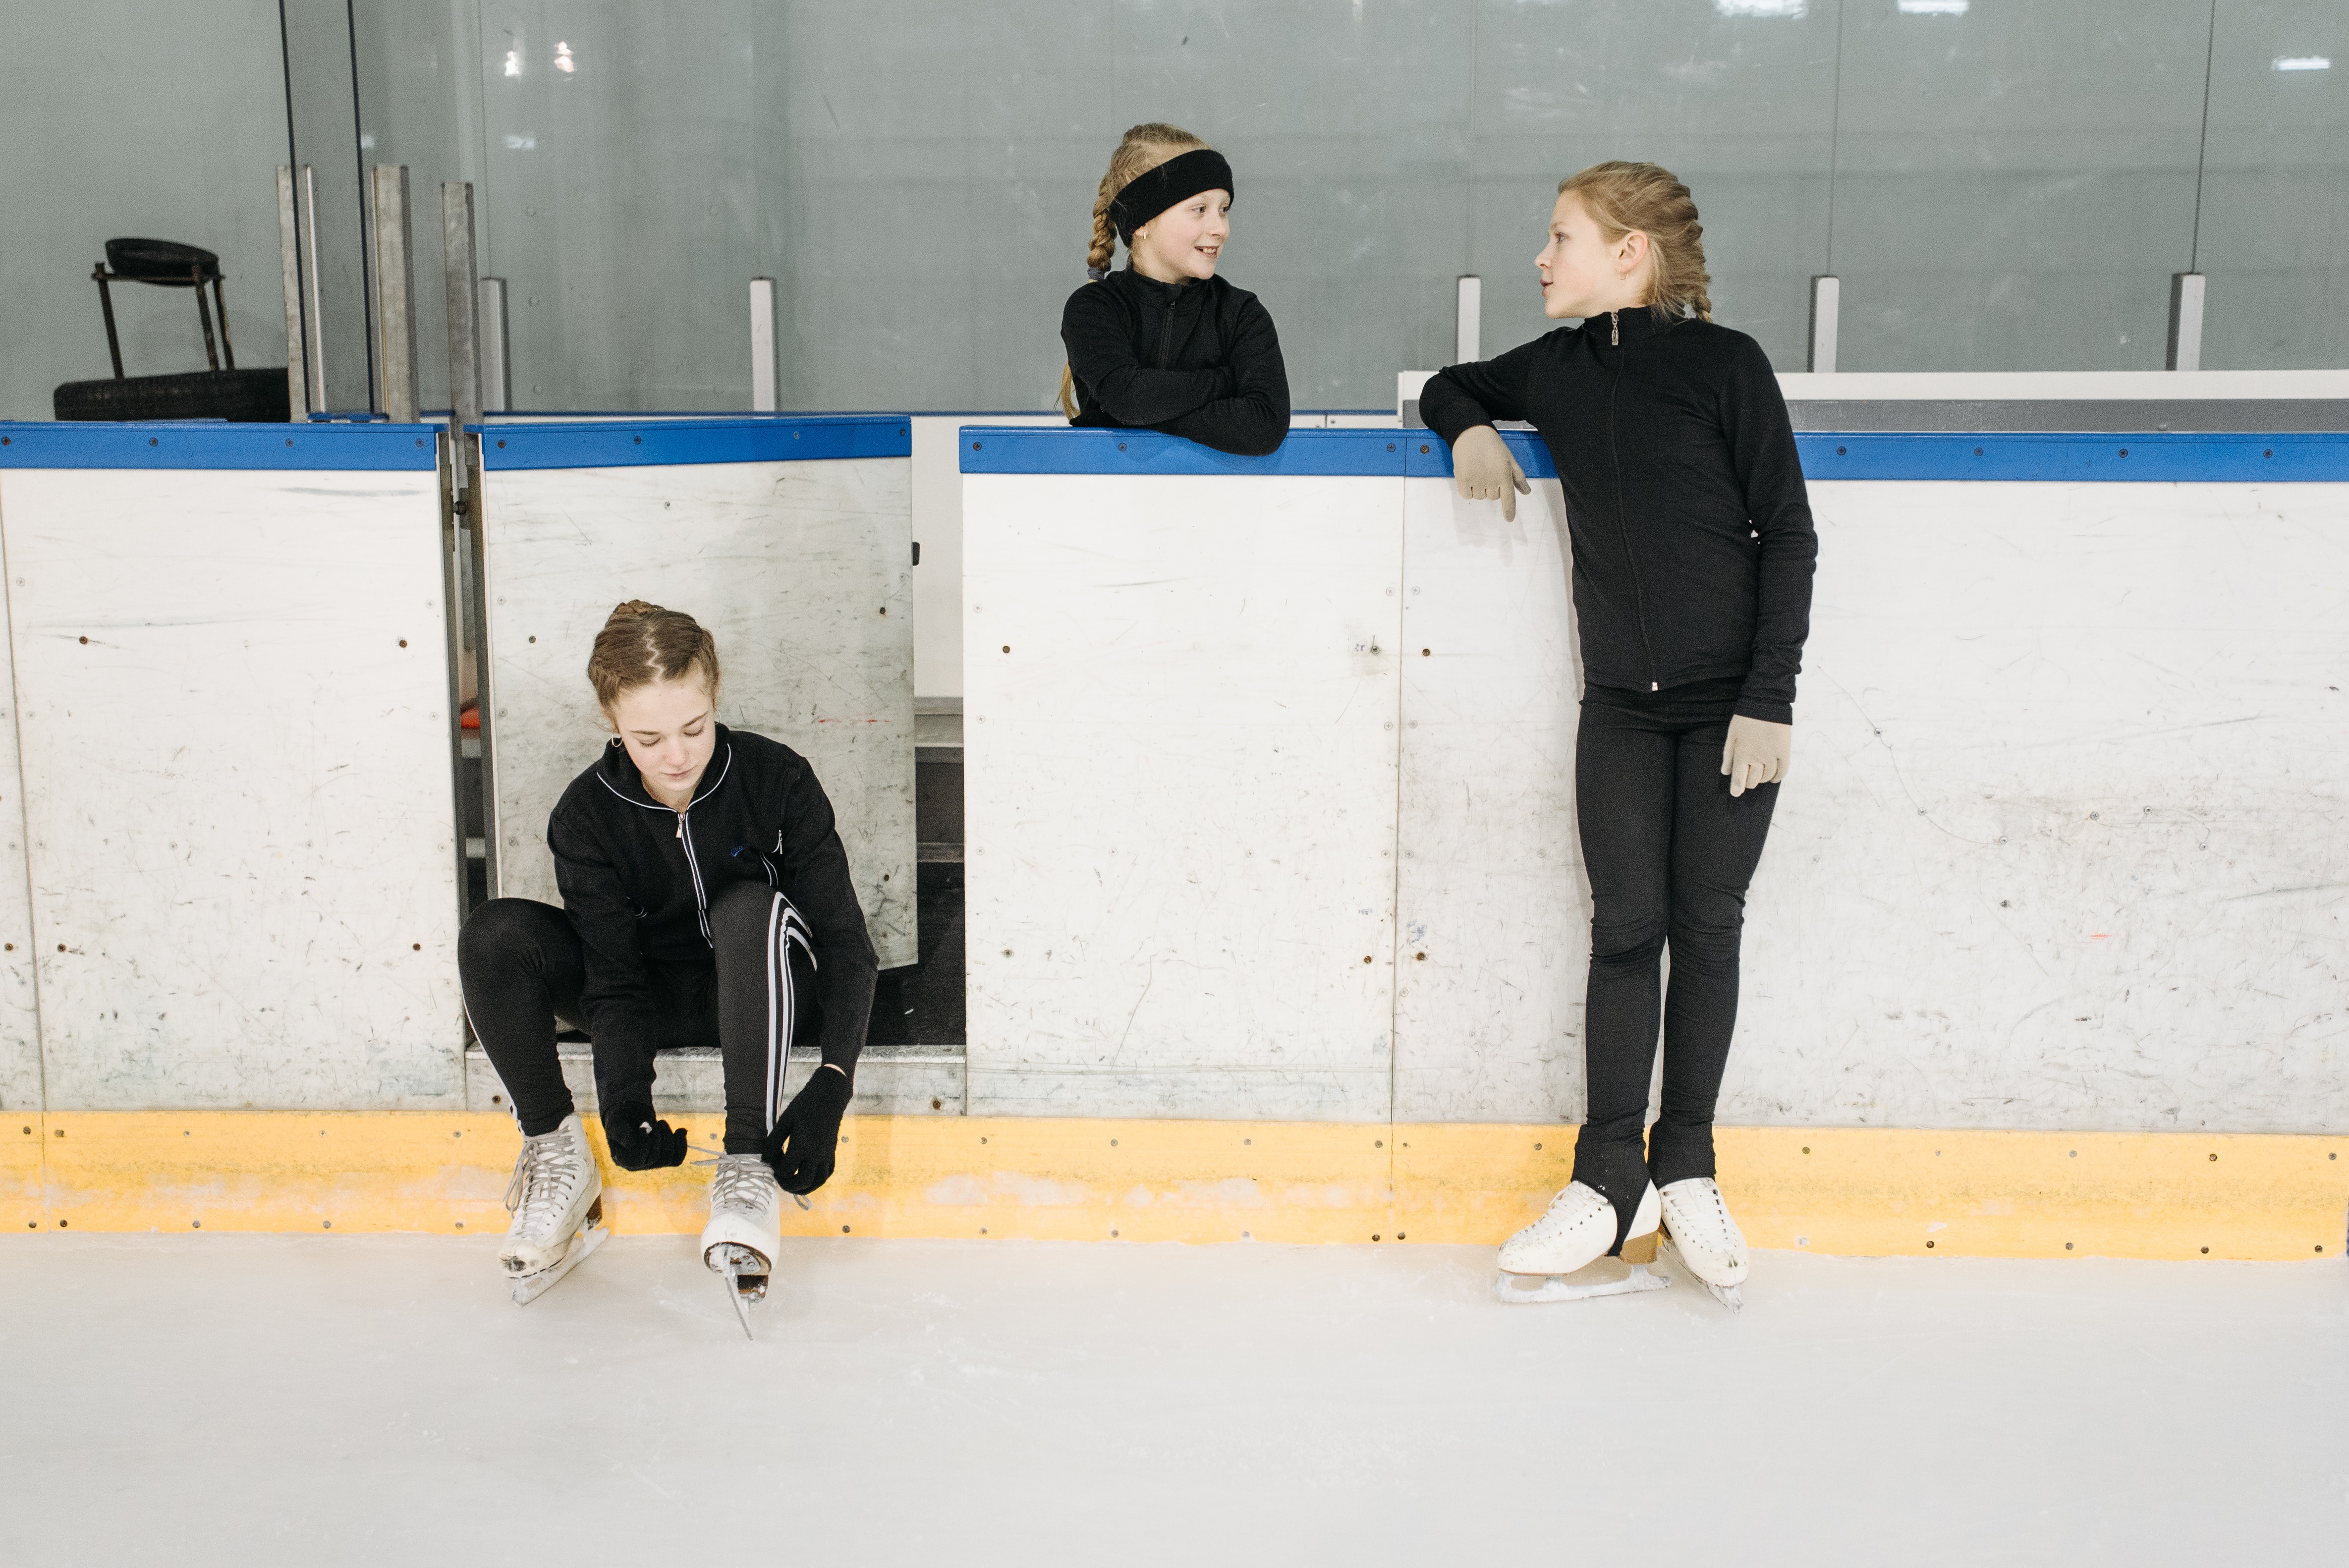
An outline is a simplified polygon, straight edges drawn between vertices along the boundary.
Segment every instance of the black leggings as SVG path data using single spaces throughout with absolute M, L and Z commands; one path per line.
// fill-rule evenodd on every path
M 723 891 L 709 908 L 709 924 L 716 951 L 707 962 L 647 965 L 660 1032 L 637 1059 L 616 1060 L 610 1041 L 596 1044 L 597 1095 L 607 1111 L 626 1101 L 649 1105 L 654 1051 L 718 1044 L 723 1052 L 727 1152 L 755 1152 L 777 1118 L 789 1044 L 814 1028 L 813 958 L 800 915 L 779 892 L 747 882 Z M 564 910 L 534 901 L 507 898 L 484 903 L 465 921 L 459 944 L 460 980 L 469 1019 L 505 1087 L 523 1133 L 532 1137 L 554 1130 L 574 1108 L 557 1059 L 557 1028 L 585 1028 L 580 999 L 585 982 L 582 944 Z
M 1581 705 L 1576 768 L 1578 827 L 1594 905 L 1585 1035 L 1588 1107 L 1576 1152 L 1574 1177 L 1610 1198 L 1626 1225 L 1646 1186 L 1715 1174 L 1712 1124 L 1738 1008 L 1740 941 L 1745 892 L 1760 858 L 1779 788 L 1771 783 L 1732 799 L 1720 759 L 1741 681 L 1707 680 L 1656 694 L 1589 686 Z M 1643 1158 L 1641 1143 L 1661 1011 L 1664 1057 L 1661 1114 Z M 1659 957 L 1670 945 L 1670 994 L 1660 1006 Z

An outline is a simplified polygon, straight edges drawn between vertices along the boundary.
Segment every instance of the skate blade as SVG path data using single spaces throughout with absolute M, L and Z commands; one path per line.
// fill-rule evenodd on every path
M 529 1305 L 563 1279 L 609 1237 L 608 1228 L 595 1222 L 575 1234 L 560 1260 L 544 1270 L 514 1279 L 512 1285 L 512 1299 L 517 1306 Z
M 1661 1248 L 1661 1259 L 1669 1265 L 1685 1273 L 1691 1280 L 1700 1284 L 1717 1301 L 1733 1311 L 1742 1311 L 1742 1296 L 1740 1284 L 1716 1285 L 1703 1280 L 1688 1262 L 1685 1256 L 1667 1232 Z
M 748 1310 L 750 1303 L 763 1300 L 768 1288 L 770 1264 L 753 1250 L 732 1243 L 712 1247 L 705 1257 L 706 1264 L 725 1281 L 728 1295 L 747 1338 L 755 1340 Z
M 1644 1264 L 1624 1262 L 1621 1258 L 1602 1258 L 1570 1274 L 1547 1276 L 1502 1274 L 1495 1281 L 1495 1298 L 1506 1305 L 1533 1305 L 1579 1300 L 1669 1288 L 1670 1277 L 1651 1274 Z M 1520 1281 L 1539 1281 L 1527 1286 Z

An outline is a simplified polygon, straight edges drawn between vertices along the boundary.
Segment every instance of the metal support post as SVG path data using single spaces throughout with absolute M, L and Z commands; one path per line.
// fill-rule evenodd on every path
M 507 412 L 512 406 L 506 279 L 482 276 L 478 282 L 477 341 L 479 352 L 479 381 L 483 412 Z
M 775 300 L 774 279 L 756 276 L 750 283 L 751 373 L 751 408 L 757 412 L 774 412 L 777 408 L 777 365 L 775 354 Z
M 305 420 L 309 408 L 306 377 L 307 354 L 304 318 L 295 170 L 292 166 L 281 165 L 276 170 L 277 205 L 281 233 L 281 267 L 287 351 L 288 420 L 296 423 Z
M 1481 357 L 1481 276 L 1470 274 L 1458 276 L 1456 283 L 1455 320 L 1455 363 L 1473 363 Z
M 451 477 L 454 491 L 463 491 L 471 486 L 464 438 L 465 428 L 480 422 L 481 408 L 479 342 L 476 317 L 475 235 L 471 184 L 450 181 L 442 185 L 443 246 L 450 408 Z
M 1839 310 L 1839 277 L 1824 274 L 1811 278 L 1809 338 L 1807 370 L 1816 373 L 1833 373 L 1837 369 Z
M 371 169 L 374 315 L 378 347 L 376 407 L 394 423 L 415 423 L 419 415 L 413 310 L 413 274 L 409 222 L 408 169 L 404 166 L 378 164 Z
M 300 168 L 299 190 L 301 227 L 304 247 L 302 258 L 306 286 L 309 372 L 306 377 L 310 412 L 322 411 L 327 407 L 323 337 L 322 288 L 316 241 L 316 195 L 314 166 L 305 165 Z
M 2199 371 L 2204 313 L 2206 275 L 2189 271 L 2173 274 L 2171 283 L 2166 368 L 2174 371 Z

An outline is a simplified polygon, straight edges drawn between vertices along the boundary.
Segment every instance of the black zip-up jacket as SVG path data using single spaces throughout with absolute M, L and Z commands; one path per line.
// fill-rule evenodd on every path
M 685 813 L 678 812 L 651 798 L 624 745 L 616 741 L 568 787 L 550 816 L 547 836 L 564 906 L 583 943 L 585 976 L 582 1003 L 596 1052 L 599 1095 L 650 1094 L 655 991 L 647 966 L 712 963 L 707 909 L 723 889 L 741 880 L 780 888 L 809 925 L 816 965 L 823 1059 L 852 1076 L 866 1031 L 878 966 L 829 800 L 806 759 L 779 742 L 719 725 L 710 761 Z
M 1807 625 L 1817 544 L 1790 420 L 1766 354 L 1744 333 L 1695 319 L 1656 324 L 1647 309 L 1634 307 L 1553 332 L 1493 360 L 1450 366 L 1427 382 L 1419 401 L 1423 418 L 1450 444 L 1469 428 L 1498 419 L 1531 420 L 1552 455 L 1563 484 L 1573 556 L 1573 590 L 1588 682 L 1649 693 L 1706 678 L 1743 677 L 1736 714 L 1789 724 Z
M 1177 286 L 1149 279 L 1128 267 L 1077 289 L 1064 306 L 1061 334 L 1080 406 L 1076 426 L 1153 428 L 1235 454 L 1258 456 L 1276 451 L 1287 435 L 1291 409 L 1285 369 L 1273 322 L 1257 297 L 1218 276 Z

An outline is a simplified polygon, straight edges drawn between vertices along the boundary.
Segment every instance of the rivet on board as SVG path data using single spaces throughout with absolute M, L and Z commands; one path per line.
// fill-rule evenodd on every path
M 1365 955 L 1362 960 L 1363 965 L 1370 965 L 1373 961 L 1371 955 Z
M 850 1233 L 851 1227 L 844 1224 L 842 1228 L 842 1233 L 845 1234 Z
M 1935 1248 L 1935 1243 L 1929 1239 L 1925 1243 L 1926 1247 L 1930 1250 Z
M 2074 1243 L 2067 1242 L 2064 1245 L 2066 1251 L 2074 1250 Z
M 398 646 L 404 648 L 409 645 L 408 640 L 403 638 L 398 640 Z
M 1424 952 L 1419 952 L 1414 954 L 1414 961 L 1424 961 L 1426 955 Z
M 421 943 L 416 943 L 412 944 L 412 950 L 421 952 Z
M 2200 1252 L 2204 1254 L 2209 1254 L 2209 1249 L 2207 1245 L 2200 1248 Z
M 2217 1162 L 2219 1156 L 2214 1151 L 2208 1156 L 2210 1162 Z

